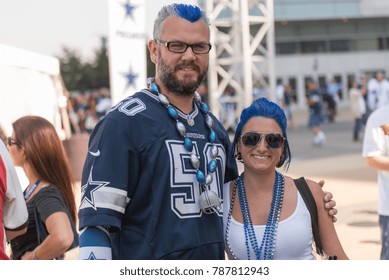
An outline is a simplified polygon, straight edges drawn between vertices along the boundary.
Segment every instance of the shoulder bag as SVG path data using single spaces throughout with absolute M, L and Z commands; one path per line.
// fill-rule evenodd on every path
M 338 258 L 335 256 L 330 256 L 326 257 L 324 252 L 322 248 L 321 238 L 320 237 L 318 223 L 318 215 L 317 206 L 313 196 L 306 181 L 304 177 L 299 178 L 294 180 L 295 184 L 303 199 L 310 213 L 314 241 L 316 249 L 316 253 L 323 258 L 330 260 L 335 260 Z

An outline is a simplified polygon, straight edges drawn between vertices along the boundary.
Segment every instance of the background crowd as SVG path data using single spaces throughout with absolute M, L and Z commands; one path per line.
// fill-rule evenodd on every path
M 111 107 L 111 99 L 109 90 L 106 88 L 101 88 L 101 89 L 89 91 L 81 92 L 72 92 L 69 97 L 68 104 L 68 111 L 71 128 L 73 134 L 84 133 L 90 134 L 97 123 L 108 111 Z
M 352 80 L 348 86 L 348 93 L 349 105 L 355 121 L 352 130 L 352 140 L 355 142 L 361 141 L 362 134 L 368 117 L 375 109 L 389 103 L 389 81 L 382 72 L 378 72 L 368 79 L 365 75 L 361 75 L 358 80 Z M 90 134 L 96 124 L 108 111 L 115 104 L 112 104 L 109 89 L 105 88 L 100 89 L 80 92 L 71 92 L 69 96 L 68 110 L 72 134 L 86 133 Z M 320 127 L 323 124 L 335 122 L 342 96 L 342 85 L 336 79 L 332 79 L 329 83 L 320 83 L 314 80 L 307 81 L 306 90 L 307 107 L 310 111 L 314 106 L 318 116 L 317 125 L 311 128 L 315 137 L 313 143 L 319 146 L 325 143 L 325 137 L 324 133 Z M 239 115 L 236 111 L 238 99 L 235 91 L 233 87 L 227 86 L 219 98 L 220 111 L 219 118 L 229 132 L 233 133 L 236 127 Z M 296 102 L 296 93 L 293 87 L 289 84 L 278 81 L 276 88 L 276 103 L 283 109 L 288 120 L 288 127 L 293 130 L 298 129 L 293 118 L 294 105 Z M 201 84 L 198 91 L 206 103 L 209 97 L 209 93 L 206 84 Z M 267 97 L 266 92 L 257 93 L 257 87 L 253 91 L 253 98 Z M 316 95 L 315 104 L 311 104 L 312 99 L 312 95 Z

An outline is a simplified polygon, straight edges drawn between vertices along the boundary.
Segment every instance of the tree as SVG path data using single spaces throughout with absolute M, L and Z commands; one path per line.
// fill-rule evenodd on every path
M 104 87 L 108 88 L 110 87 L 109 74 L 109 61 L 106 47 L 102 47 L 101 49 L 96 52 L 94 63 L 92 66 L 93 80 L 93 84 L 94 88 L 99 88 Z
M 79 83 L 81 79 L 82 75 L 83 64 L 79 55 L 76 50 L 71 50 L 65 47 L 63 50 L 63 56 L 59 58 L 60 62 L 60 70 L 64 83 L 66 87 L 69 91 L 79 90 Z
M 60 69 L 66 88 L 70 91 L 82 91 L 102 88 L 100 87 L 105 87 L 109 88 L 109 68 L 107 50 L 104 43 L 101 48 L 96 51 L 92 62 L 83 62 L 80 56 L 76 50 L 71 50 L 67 48 L 63 48 L 63 55 L 59 58 L 60 62 Z
M 60 70 L 67 90 L 72 91 L 81 91 L 97 89 L 104 87 L 108 88 L 110 87 L 109 72 L 109 59 L 105 41 L 102 37 L 102 46 L 95 52 L 94 57 L 91 62 L 84 62 L 76 50 L 72 50 L 68 48 L 63 48 L 63 54 L 59 57 L 60 63 Z M 155 76 L 155 65 L 151 62 L 150 55 L 146 44 L 147 62 L 147 77 Z

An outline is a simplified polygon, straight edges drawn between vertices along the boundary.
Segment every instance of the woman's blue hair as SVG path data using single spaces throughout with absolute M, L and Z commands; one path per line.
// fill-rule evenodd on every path
M 284 145 L 284 149 L 283 154 L 279 163 L 276 167 L 280 167 L 285 164 L 285 169 L 287 170 L 290 164 L 291 159 L 291 155 L 288 140 L 286 131 L 287 129 L 287 119 L 283 110 L 275 103 L 265 98 L 259 98 L 253 102 L 250 106 L 244 109 L 241 114 L 239 122 L 236 129 L 231 151 L 233 157 L 236 156 L 237 150 L 237 142 L 242 134 L 242 130 L 245 125 L 251 118 L 256 117 L 262 117 L 269 118 L 275 120 L 282 130 L 282 134 L 285 139 Z

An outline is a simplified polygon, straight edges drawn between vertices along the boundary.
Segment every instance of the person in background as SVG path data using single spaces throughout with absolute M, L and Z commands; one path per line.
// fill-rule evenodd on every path
M 162 7 L 154 23 L 153 39 L 148 42 L 151 60 L 156 66 L 156 77 L 148 80 L 149 86 L 119 102 L 97 125 L 91 135 L 88 154 L 84 166 L 82 180 L 82 195 L 79 213 L 80 229 L 80 258 L 93 260 L 100 259 L 179 259 L 183 260 L 210 259 L 220 260 L 225 259 L 222 216 L 223 185 L 239 176 L 235 159 L 229 155 L 230 145 L 229 135 L 223 126 L 210 111 L 196 91 L 206 76 L 211 48 L 208 17 L 196 6 L 184 4 L 172 4 Z
M 61 141 L 53 125 L 46 119 L 36 116 L 24 116 L 12 123 L 13 130 L 12 137 L 8 139 L 10 153 L 15 165 L 23 168 L 29 183 L 24 192 L 24 198 L 26 202 L 29 216 L 29 222 L 27 232 L 11 240 L 11 246 L 13 258 L 27 260 L 50 259 L 62 259 L 65 252 L 71 248 L 78 246 L 78 234 L 76 230 L 76 209 L 74 192 L 72 184 L 72 178 L 68 161 Z M 38 241 L 38 236 L 43 237 Z
M 365 74 L 361 74 L 360 77 L 358 85 L 358 88 L 361 92 L 361 94 L 363 97 L 365 105 L 365 112 L 362 117 L 362 125 L 365 126 L 367 121 L 368 115 L 367 100 L 367 81 L 366 76 Z
M 94 94 L 90 94 L 88 100 L 88 109 L 87 109 L 84 123 L 85 133 L 86 131 L 89 135 L 93 130 L 93 129 L 99 120 L 100 118 L 97 113 L 96 109 L 96 105 L 97 99 L 95 95 Z
M 96 108 L 96 114 L 99 119 L 105 116 L 107 112 L 108 112 L 112 105 L 112 103 L 111 99 L 109 95 L 109 92 L 107 88 L 103 88 L 99 90 L 100 94 L 96 100 L 95 110 Z
M 355 81 L 353 81 L 349 90 L 349 95 L 351 110 L 353 114 L 354 118 L 353 139 L 354 142 L 358 142 L 360 140 L 360 136 L 363 125 L 363 117 L 366 112 L 366 107 L 365 100 L 362 94 L 362 90 L 358 88 L 358 83 Z
M 381 231 L 381 246 L 382 244 L 380 259 L 383 260 L 389 260 L 389 113 L 389 104 L 381 107 L 372 112 L 367 121 L 363 142 L 363 148 L 362 155 L 369 167 L 375 169 L 377 172 L 377 180 L 379 192 L 378 209 L 379 219 L 379 223 Z
M 312 81 L 308 81 L 308 93 L 306 101 L 309 108 L 309 120 L 308 125 L 311 130 L 314 137 L 313 142 L 314 146 L 320 146 L 324 144 L 326 139 L 325 135 L 321 128 L 322 120 L 322 114 L 321 109 L 322 97 L 320 91 L 317 86 L 315 82 L 311 80 Z
M 367 111 L 367 116 L 369 116 L 372 112 L 381 107 L 389 103 L 389 81 L 385 77 L 384 72 L 377 72 L 375 76 L 370 78 L 367 84 L 367 95 L 366 99 Z
M 9 257 L 6 252 L 6 241 L 8 242 L 18 236 L 27 232 L 28 216 L 26 205 L 22 193 L 22 191 L 16 171 L 11 158 L 7 149 L 2 140 L 0 142 L 0 215 L 1 219 L 0 232 L 0 260 L 7 260 Z M 12 145 L 12 140 L 9 138 L 9 145 Z
M 283 111 L 277 104 L 264 98 L 259 98 L 242 112 L 233 142 L 231 152 L 244 164 L 244 170 L 238 178 L 232 182 L 224 185 L 224 223 L 226 250 L 230 259 L 264 259 L 289 260 L 301 259 L 310 260 L 315 258 L 312 252 L 313 237 L 310 213 L 292 178 L 281 173 L 276 169 L 284 166 L 287 171 L 291 158 L 287 134 L 287 120 Z M 318 210 L 318 224 L 324 252 L 329 256 L 335 256 L 339 259 L 348 259 L 340 243 L 331 218 L 324 207 L 323 192 L 320 185 L 311 180 L 306 180 L 314 197 Z
M 80 134 L 81 132 L 81 131 L 78 114 L 77 113 L 75 110 L 76 104 L 76 98 L 69 96 L 68 100 L 67 101 L 67 110 L 69 118 L 69 122 L 72 135 L 73 134 Z
M 379 72 L 378 74 L 377 72 L 377 88 L 379 96 L 379 100 L 378 107 L 381 107 L 385 105 L 389 104 L 389 82 L 384 73 L 383 72 Z
M 296 125 L 294 122 L 292 110 L 291 105 L 292 107 L 293 97 L 293 89 L 290 85 L 286 84 L 285 86 L 284 93 L 284 99 L 281 106 L 287 118 L 288 123 L 288 127 L 292 129 L 292 130 L 296 130 Z
M 339 85 L 338 81 L 334 78 L 327 84 L 326 89 L 325 99 L 327 103 L 327 115 L 328 119 L 331 123 L 335 121 L 335 117 L 337 113 L 337 105 L 339 101 L 338 90 L 339 92 Z
M 283 80 L 279 80 L 277 81 L 276 90 L 276 103 L 280 106 L 282 107 L 284 103 L 285 99 L 285 86 L 282 81 Z

